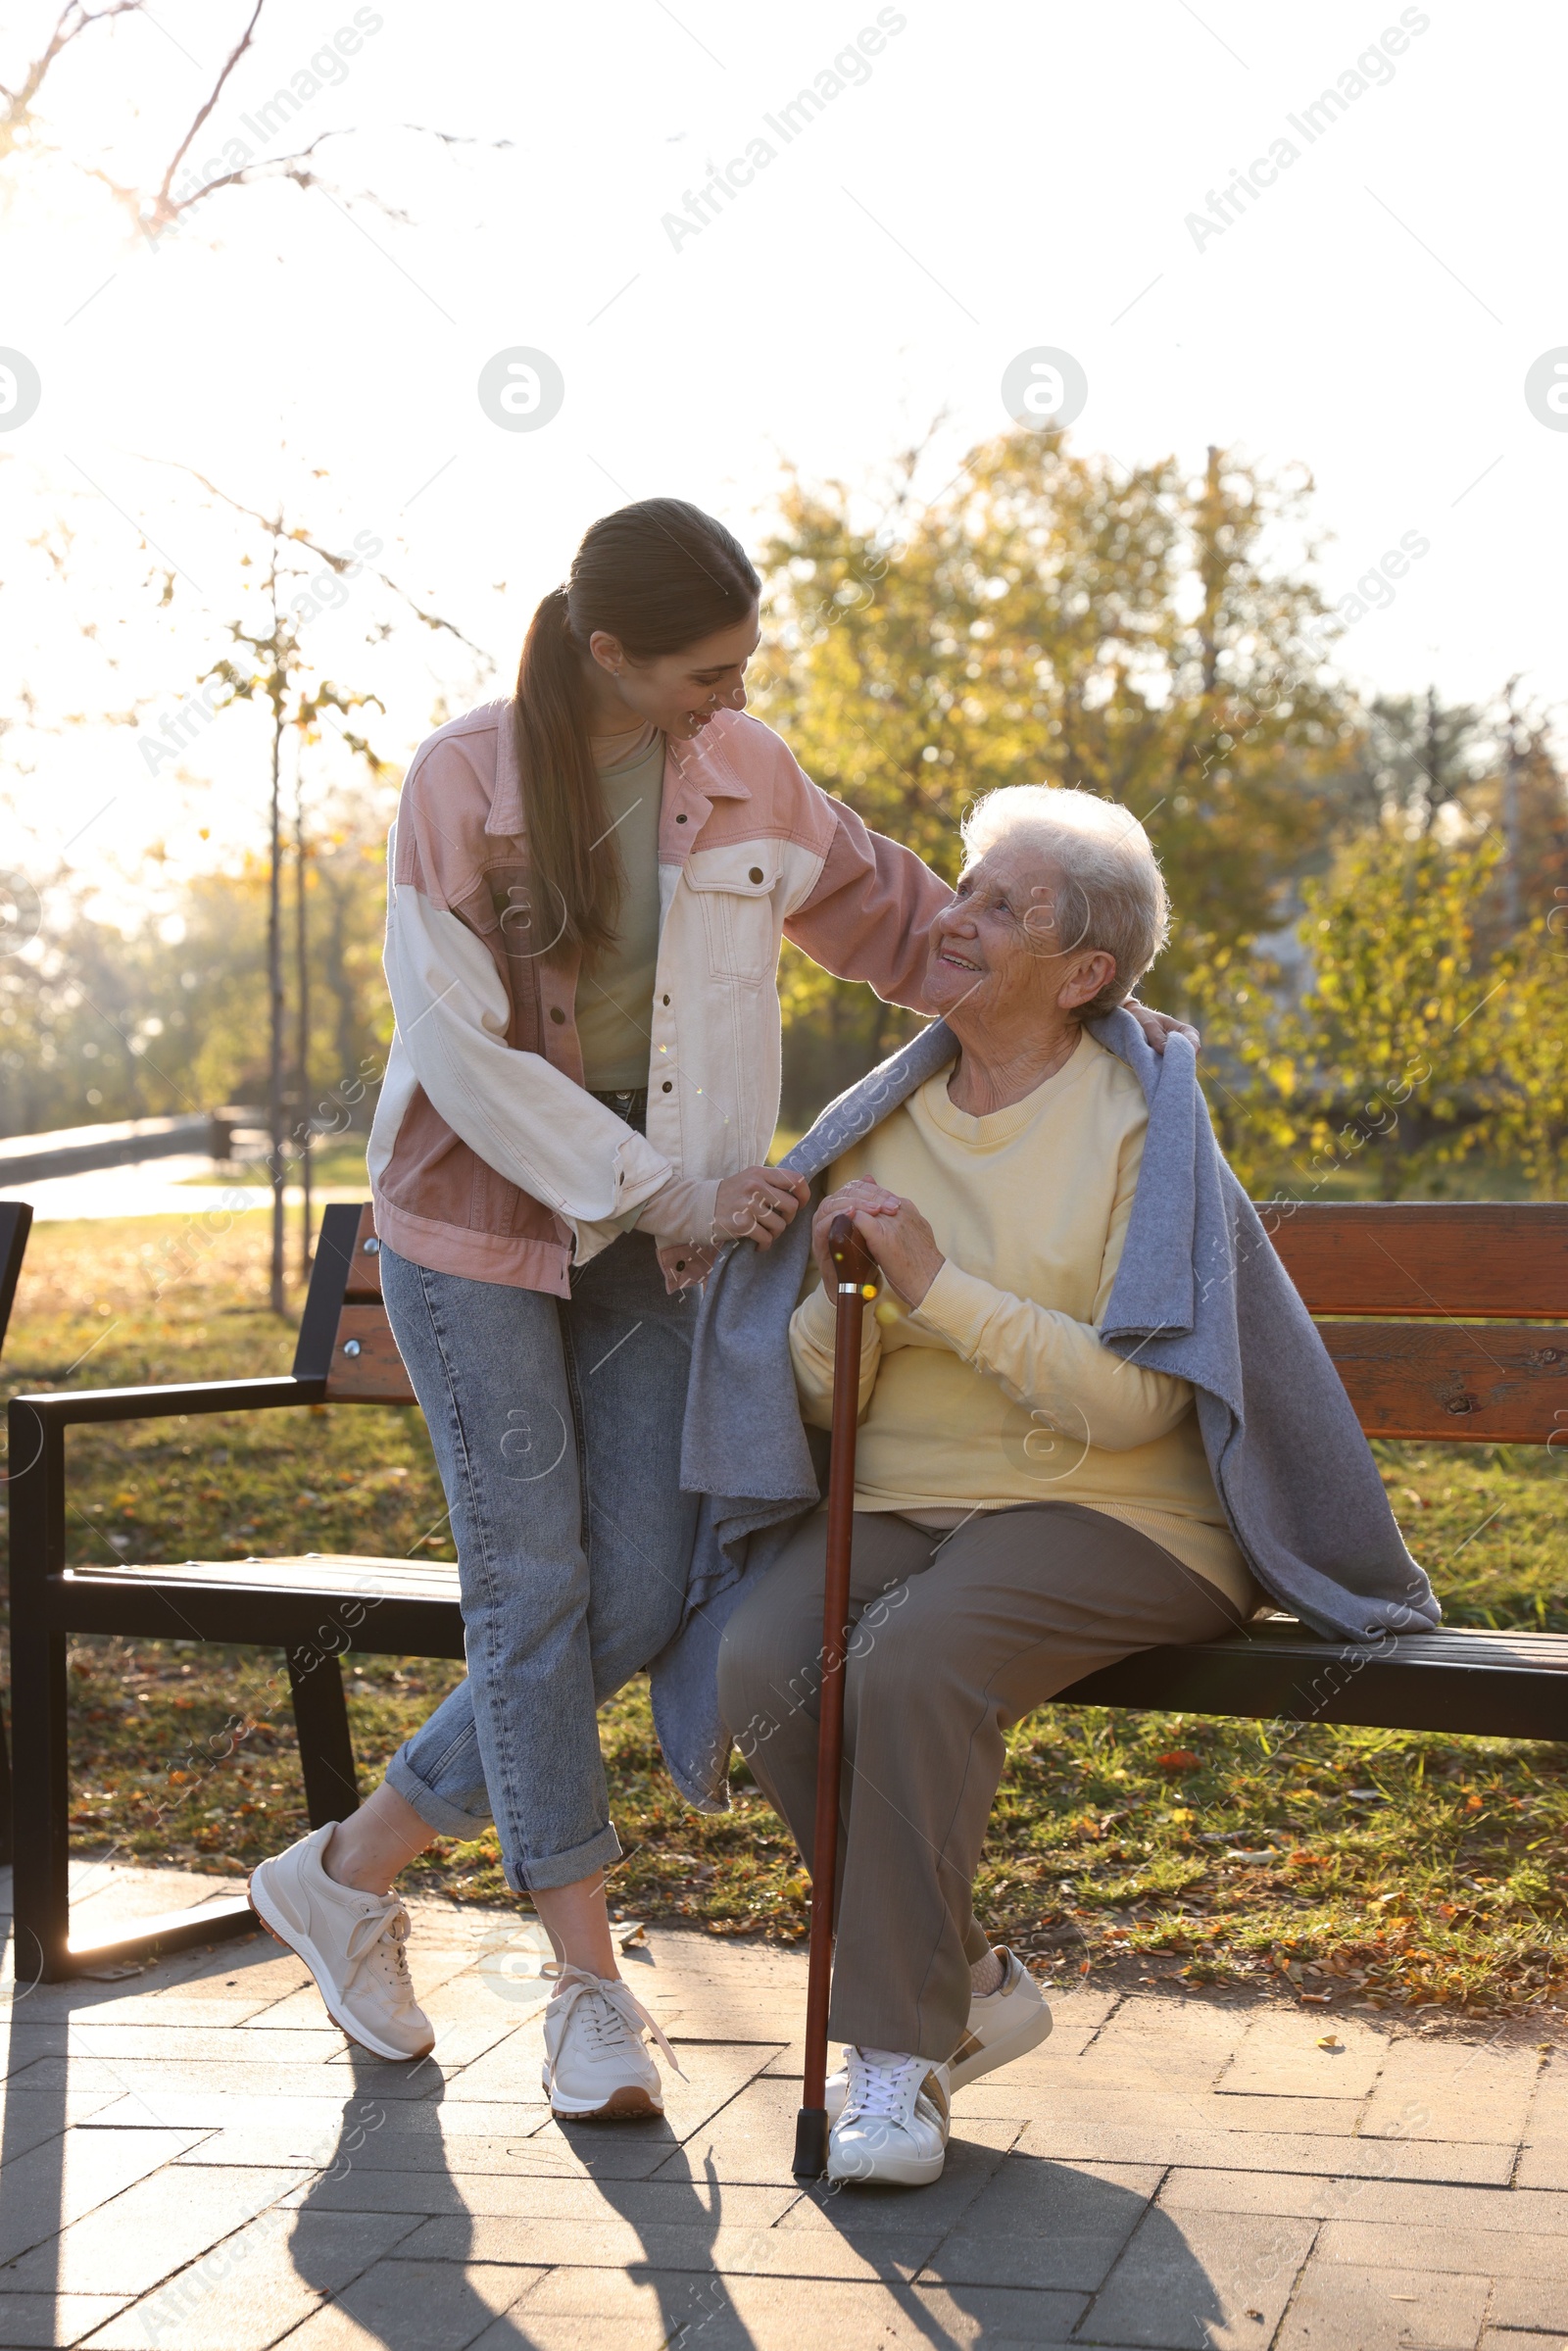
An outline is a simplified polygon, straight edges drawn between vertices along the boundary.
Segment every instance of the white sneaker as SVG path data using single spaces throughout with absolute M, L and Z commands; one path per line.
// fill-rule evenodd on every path
M 604 1979 L 569 1964 L 561 1966 L 556 1991 L 545 2009 L 543 2023 L 546 2056 L 541 2079 L 557 2119 L 580 2121 L 614 2120 L 663 2114 L 660 2070 L 642 2040 L 649 2032 L 678 2074 L 681 2070 L 661 2028 L 636 1999 L 629 1985 L 617 1978 Z
M 1004 1945 L 995 1952 L 1004 1965 L 1002 1984 L 988 1995 L 972 1994 L 967 2028 L 948 2064 L 950 2092 L 956 2093 L 971 2082 L 1026 2053 L 1049 2037 L 1053 2028 L 1052 2012 L 1028 1969 Z M 843 2068 L 827 2079 L 826 2110 L 831 2121 L 841 2111 L 847 2087 L 847 2072 Z
M 249 1880 L 250 1904 L 268 1931 L 304 1960 L 314 1976 L 332 2021 L 354 2041 L 385 2059 L 402 2060 L 425 2057 L 434 2046 L 434 2029 L 415 1999 L 405 1945 L 411 1928 L 407 1911 L 397 1895 L 376 1895 L 339 1885 L 327 1876 L 321 1860 L 336 1824 L 328 1824 L 256 1868 Z
M 913 2186 L 929 2184 L 941 2178 L 950 2127 L 948 2068 L 920 2057 L 853 2047 L 846 2048 L 847 2096 L 829 2136 L 828 2179 L 835 2181 Z

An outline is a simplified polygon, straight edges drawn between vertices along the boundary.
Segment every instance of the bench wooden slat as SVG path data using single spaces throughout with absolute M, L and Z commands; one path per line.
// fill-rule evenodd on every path
M 282 1590 L 326 1600 L 343 1597 L 458 1599 L 458 1569 L 455 1563 L 430 1560 L 395 1560 L 360 1555 L 308 1554 L 285 1557 L 253 1557 L 225 1560 L 189 1560 L 166 1564 L 126 1563 L 117 1566 L 75 1565 L 63 1572 L 72 1584 L 147 1584 L 200 1587 L 220 1586 L 231 1590 Z
M 345 1304 L 340 1314 L 326 1385 L 326 1400 L 411 1404 L 416 1400 L 381 1303 Z
M 367 1201 L 362 1205 L 345 1294 L 346 1301 L 378 1301 L 382 1296 L 379 1259 L 380 1245 L 375 1234 L 373 1203 Z
M 1256 1203 L 1265 1228 L 1310 1310 L 1317 1314 L 1489 1317 L 1568 1317 L 1568 1203 L 1302 1203 L 1286 1201 Z
M 1556 1435 L 1568 1438 L 1568 1333 L 1537 1325 L 1404 1324 L 1342 1320 L 1321 1323 L 1320 1334 L 1369 1438 L 1547 1443 Z
M 181 1639 L 274 1645 L 306 1661 L 303 1671 L 350 1652 L 463 1659 L 464 1634 L 456 1566 L 438 1562 L 413 1563 L 345 1559 L 188 1562 L 178 1566 L 66 1571 L 47 1579 L 45 1613 L 61 1630 L 142 1639 Z
M 1272 1718 L 1283 1724 L 1321 1722 L 1375 1728 L 1568 1740 L 1568 1641 L 1560 1636 L 1440 1630 L 1364 1647 L 1317 1641 L 1298 1625 L 1264 1622 L 1221 1641 L 1138 1652 L 1061 1691 L 1054 1702 L 1104 1704 L 1248 1718 Z

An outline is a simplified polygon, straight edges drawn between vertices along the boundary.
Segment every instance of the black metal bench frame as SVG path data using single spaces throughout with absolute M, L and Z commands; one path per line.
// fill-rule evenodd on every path
M 325 1211 L 292 1374 L 278 1378 L 18 1397 L 11 1404 L 11 1460 L 32 1463 L 12 1485 L 13 1725 L 15 1752 L 18 1978 L 56 1982 L 102 1963 L 248 1931 L 255 1923 L 246 1901 L 232 1897 L 140 1923 L 109 1942 L 76 1945 L 70 1937 L 66 1650 L 73 1634 L 192 1639 L 278 1646 L 286 1656 L 312 1825 L 341 1817 L 359 1798 L 338 1657 L 345 1652 L 463 1657 L 455 1567 L 324 1557 L 97 1569 L 67 1566 L 66 1434 L 74 1425 L 314 1404 L 413 1401 L 383 1312 L 369 1210 L 340 1204 Z M 1568 1205 L 1269 1205 L 1264 1222 L 1313 1311 L 1369 1436 L 1548 1443 L 1568 1434 L 1568 1340 L 1543 1323 L 1568 1321 Z M 1549 1739 L 1568 1739 L 1568 1639 L 1547 1635 L 1441 1631 L 1361 1646 L 1319 1641 L 1292 1622 L 1263 1620 L 1219 1642 L 1142 1652 L 1083 1680 L 1058 1700 L 1219 1715 Z
M 0 1349 L 3 1349 L 33 1216 L 32 1206 L 23 1201 L 0 1200 Z M 3 1709 L 0 1709 L 0 1865 L 11 1862 L 13 1805 L 9 1754 Z M 9 1466 L 5 1482 L 9 1486 Z

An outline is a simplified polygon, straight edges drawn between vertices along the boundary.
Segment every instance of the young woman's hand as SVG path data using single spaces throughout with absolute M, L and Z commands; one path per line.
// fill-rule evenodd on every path
M 838 1275 L 830 1254 L 828 1235 L 835 1216 L 852 1214 L 858 1234 L 888 1281 L 911 1309 L 919 1305 L 946 1261 L 929 1224 L 915 1204 L 868 1178 L 856 1179 L 824 1199 L 812 1221 L 812 1250 L 828 1295 L 835 1294 Z
M 809 1194 L 806 1179 L 769 1166 L 755 1165 L 721 1180 L 717 1190 L 713 1228 L 714 1244 L 720 1246 L 734 1239 L 750 1239 L 764 1250 L 784 1232 Z
M 1150 1008 L 1133 999 L 1127 999 L 1124 1006 L 1138 1021 L 1147 1043 L 1158 1053 L 1163 1053 L 1167 1036 L 1172 1033 L 1182 1034 L 1192 1044 L 1196 1053 L 1201 1050 L 1201 1034 L 1189 1023 Z

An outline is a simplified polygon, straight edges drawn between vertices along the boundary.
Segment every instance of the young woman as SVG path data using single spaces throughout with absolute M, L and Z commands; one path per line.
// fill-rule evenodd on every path
M 562 1964 L 545 2019 L 545 2084 L 557 2114 L 577 2119 L 661 2112 L 660 2075 L 642 2035 L 655 2028 L 617 1976 L 604 1880 L 618 1855 L 599 1749 L 595 1710 L 662 1648 L 679 1624 L 696 1504 L 679 1491 L 680 1440 L 696 1285 L 722 1241 L 745 1235 L 766 1249 L 799 1210 L 806 1186 L 764 1166 L 780 1097 L 780 1010 L 774 979 L 781 936 L 890 1001 L 920 1009 L 928 927 L 952 893 L 919 859 L 813 786 L 778 736 L 745 713 L 744 670 L 758 643 L 759 578 L 735 537 L 690 504 L 658 498 L 599 520 L 528 629 L 515 695 L 448 724 L 415 754 L 390 840 L 386 967 L 397 1030 L 368 1151 L 387 1312 L 431 1434 L 458 1547 L 468 1677 L 391 1761 L 384 1783 L 348 1822 L 318 1831 L 253 1874 L 252 1900 L 263 1921 L 307 1961 L 340 2028 L 379 2055 L 421 2057 L 434 2040 L 409 1981 L 397 1873 L 440 1834 L 473 1837 L 494 1816 L 509 1885 L 531 1897 Z

